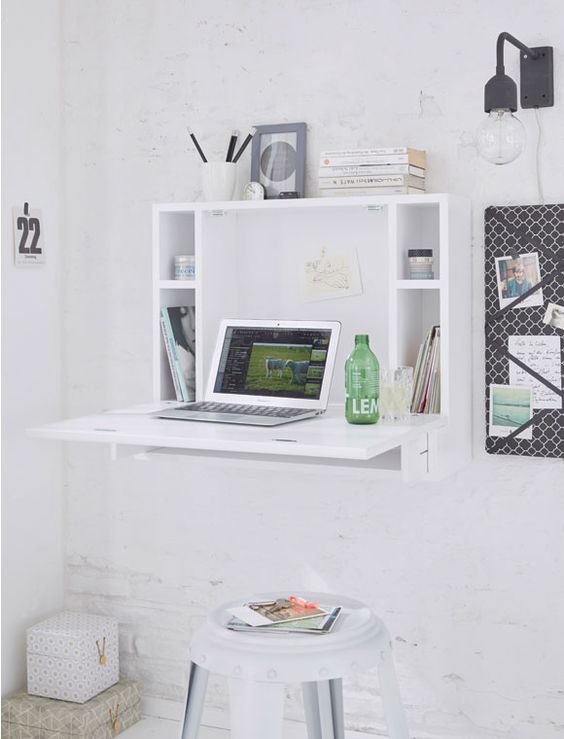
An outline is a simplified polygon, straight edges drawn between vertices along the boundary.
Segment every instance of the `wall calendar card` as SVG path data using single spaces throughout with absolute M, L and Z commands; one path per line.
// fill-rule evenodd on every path
M 42 214 L 40 210 L 36 209 L 30 209 L 28 203 L 24 203 L 23 207 L 13 207 L 13 214 L 14 244 L 14 260 L 16 266 L 41 264 L 45 263 L 44 239 L 42 229 Z

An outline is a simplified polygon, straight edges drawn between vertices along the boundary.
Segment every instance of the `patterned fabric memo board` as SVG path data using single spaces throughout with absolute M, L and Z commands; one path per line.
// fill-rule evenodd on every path
M 564 203 L 555 205 L 490 207 L 485 210 L 485 313 L 486 353 L 486 422 L 487 426 L 486 449 L 489 453 L 545 457 L 564 457 L 564 426 L 563 393 L 564 357 L 562 345 L 564 341 L 564 324 L 558 317 L 549 323 L 545 323 L 548 305 L 552 304 L 564 308 Z M 532 417 L 517 426 L 514 420 L 506 430 L 507 436 L 492 435 L 498 428 L 491 424 L 492 385 L 510 385 L 510 361 L 522 370 L 521 377 L 524 382 L 538 383 L 553 401 L 548 403 L 559 407 L 533 407 Z M 525 255 L 531 255 L 525 262 L 532 266 L 536 261 L 534 254 L 538 254 L 538 269 L 541 279 L 523 294 L 502 298 L 501 279 L 516 274 L 510 270 Z M 551 337 L 545 342 L 552 352 L 550 365 L 552 372 L 550 378 L 534 364 L 535 358 L 527 362 L 509 351 L 509 337 L 513 337 L 512 342 L 525 343 L 533 339 L 536 347 L 545 343 L 541 337 Z M 529 274 L 535 268 L 528 266 Z M 521 337 L 532 337 L 523 341 Z

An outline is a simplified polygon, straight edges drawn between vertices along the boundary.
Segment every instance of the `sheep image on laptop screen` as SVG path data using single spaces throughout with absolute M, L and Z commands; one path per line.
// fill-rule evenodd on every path
M 269 356 L 265 359 L 266 367 L 266 377 L 269 378 L 273 377 L 273 372 L 276 372 L 278 377 L 282 377 L 286 362 L 284 359 L 273 358 Z
M 309 366 L 309 361 L 304 361 L 286 360 L 285 366 L 290 372 L 291 379 L 289 383 L 294 384 L 305 385 Z
M 313 348 L 311 344 L 293 344 L 263 343 L 255 342 L 252 346 L 245 385 L 247 389 L 275 391 L 289 388 L 308 395 L 308 379 L 314 379 L 308 373 L 310 369 L 311 357 Z M 320 377 L 314 377 L 319 382 Z

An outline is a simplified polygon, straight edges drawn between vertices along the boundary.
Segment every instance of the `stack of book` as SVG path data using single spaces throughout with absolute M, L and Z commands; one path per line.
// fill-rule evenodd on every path
M 259 633 L 300 634 L 325 634 L 331 631 L 341 611 L 341 606 L 328 606 L 310 602 L 298 596 L 291 595 L 267 601 L 252 601 L 228 610 L 230 617 L 225 625 L 229 630 Z
M 388 148 L 355 149 L 321 152 L 319 174 L 319 189 L 322 196 L 420 194 L 425 193 L 426 151 L 407 147 L 392 147 Z
M 440 326 L 433 326 L 428 333 L 424 342 L 420 347 L 415 369 L 413 391 L 411 406 L 411 413 L 440 413 Z
M 177 401 L 189 402 L 195 400 L 195 310 L 193 306 L 183 306 L 179 307 L 162 307 L 160 319 L 161 329 Z

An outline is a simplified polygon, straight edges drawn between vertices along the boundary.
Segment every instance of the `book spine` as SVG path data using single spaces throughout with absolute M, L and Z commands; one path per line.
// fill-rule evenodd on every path
M 358 164 L 360 165 L 340 166 L 321 166 L 319 170 L 319 178 L 330 177 L 363 176 L 409 174 L 421 178 L 425 178 L 425 169 L 408 164 L 384 164 L 370 165 Z
M 436 328 L 434 325 L 427 334 L 424 342 L 420 347 L 414 375 L 414 387 L 412 405 L 412 412 L 417 413 L 423 412 L 424 402 L 423 404 L 424 393 L 427 386 L 431 347 Z
M 334 166 L 352 166 L 371 165 L 394 164 L 409 164 L 423 168 L 426 166 L 426 159 L 424 153 L 419 156 L 409 153 L 410 154 L 364 155 L 359 155 L 324 157 L 320 157 L 320 169 L 325 167 Z
M 415 186 L 424 189 L 425 185 L 425 180 L 421 178 L 415 178 L 408 174 L 386 175 L 343 177 L 324 177 L 319 180 L 319 188 L 321 189 L 368 187 L 399 186 Z
M 395 154 L 407 154 L 411 148 L 403 146 L 401 147 L 381 147 L 360 149 L 338 150 L 328 150 L 320 153 L 321 159 L 326 158 L 356 156 L 376 155 Z
M 433 341 L 428 351 L 427 363 L 425 369 L 424 380 L 419 408 L 419 412 L 424 413 L 428 413 L 428 401 L 434 361 L 434 356 L 435 338 Z
M 424 344 L 421 344 L 418 352 L 417 359 L 415 364 L 413 384 L 412 394 L 410 408 L 411 412 L 415 413 L 417 409 L 417 397 L 421 371 L 422 365 L 422 358 L 424 350 Z
M 426 336 L 425 342 L 421 345 L 417 360 L 414 376 L 414 388 L 412 402 L 412 412 L 419 413 L 433 413 L 437 407 L 440 407 L 440 396 L 436 396 L 440 387 L 440 326 L 433 326 Z
M 176 398 L 176 400 L 181 401 L 183 400 L 180 386 L 176 370 L 174 357 L 163 316 L 161 314 L 160 324 L 167 356 L 173 382 Z
M 425 190 L 406 186 L 376 186 L 372 187 L 357 187 L 320 189 L 320 197 L 361 196 L 399 195 L 402 194 L 424 194 Z
M 440 327 L 437 327 L 435 338 L 435 344 L 433 368 L 433 374 L 431 379 L 430 388 L 429 400 L 426 411 L 429 413 L 440 413 Z
M 162 308 L 161 311 L 162 317 L 164 321 L 170 347 L 173 357 L 173 364 L 176 369 L 176 373 L 180 388 L 181 394 L 181 400 L 185 402 L 189 402 L 190 398 L 180 364 L 178 358 L 176 350 L 176 344 L 168 312 L 166 308 Z

